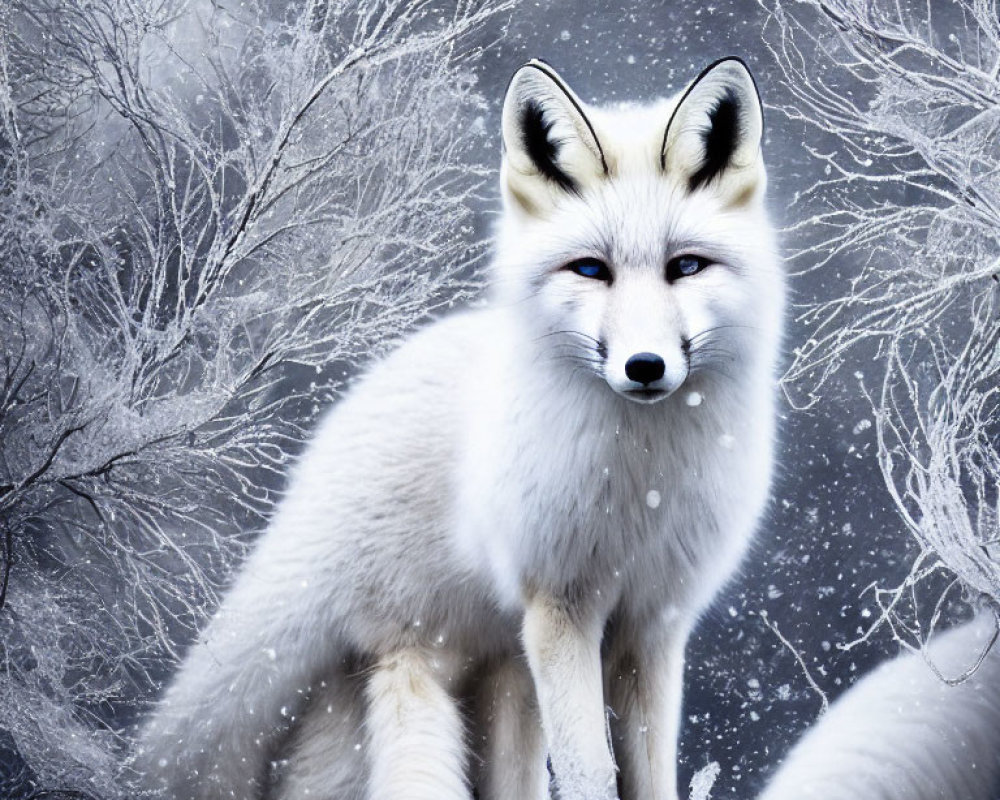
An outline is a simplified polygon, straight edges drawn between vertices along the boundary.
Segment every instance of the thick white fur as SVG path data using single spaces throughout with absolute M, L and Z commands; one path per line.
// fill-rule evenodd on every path
M 271 758 L 289 761 L 273 793 L 284 800 L 360 798 L 470 798 L 472 780 L 485 800 L 537 800 L 547 795 L 547 754 L 563 800 L 604 800 L 618 796 L 616 763 L 625 800 L 672 800 L 684 644 L 694 621 L 741 558 L 766 499 L 771 474 L 775 362 L 781 328 L 785 286 L 762 201 L 764 181 L 757 140 L 740 145 L 756 159 L 692 192 L 687 184 L 691 163 L 660 171 L 664 131 L 678 100 L 646 108 L 584 109 L 603 150 L 606 172 L 593 142 L 564 145 L 561 165 L 580 187 L 568 192 L 531 168 L 511 114 L 534 91 L 565 138 L 589 134 L 553 76 L 530 64 L 514 79 L 505 111 L 504 216 L 499 230 L 490 307 L 454 315 L 418 332 L 363 377 L 324 421 L 290 477 L 288 493 L 215 618 L 190 652 L 146 730 L 138 767 L 175 800 L 256 799 L 263 793 Z M 625 361 L 635 352 L 659 352 L 666 363 L 661 402 L 644 404 L 626 398 Z M 703 273 L 667 283 L 666 260 L 692 251 L 714 261 Z M 611 285 L 562 268 L 580 256 L 604 258 L 616 275 Z M 675 117 L 699 137 L 705 98 L 694 90 L 691 110 L 681 107 Z M 684 338 L 696 341 L 687 364 Z
M 793 749 L 760 800 L 998 800 L 1000 790 L 1000 652 L 991 652 L 977 672 L 967 681 L 951 687 L 939 678 L 920 655 L 909 653 L 884 664 L 845 693 Z M 995 629 L 993 615 L 987 614 L 938 638 L 930 645 L 928 658 L 944 676 L 960 676 L 979 654 Z

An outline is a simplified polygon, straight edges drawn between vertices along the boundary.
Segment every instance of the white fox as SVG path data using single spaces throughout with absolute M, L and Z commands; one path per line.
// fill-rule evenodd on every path
M 504 215 L 499 227 L 490 306 L 455 315 L 421 330 L 359 381 L 323 423 L 292 474 L 286 497 L 218 612 L 189 654 L 145 731 L 139 765 L 175 800 L 286 798 L 448 800 L 463 798 L 533 800 L 548 797 L 547 756 L 562 800 L 673 800 L 684 646 L 692 625 L 742 557 L 766 500 L 772 468 L 776 363 L 786 287 L 764 206 L 761 106 L 753 79 L 742 61 L 729 57 L 707 68 L 679 97 L 647 107 L 590 108 L 544 62 L 530 61 L 511 79 L 502 114 Z M 268 762 L 282 756 L 289 762 L 281 783 L 268 787 Z

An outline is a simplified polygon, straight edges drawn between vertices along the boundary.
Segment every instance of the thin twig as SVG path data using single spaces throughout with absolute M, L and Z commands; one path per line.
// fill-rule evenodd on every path
M 799 665 L 811 689 L 817 694 L 821 702 L 820 715 L 824 714 L 829 708 L 829 701 L 826 694 L 815 680 L 812 675 L 800 653 L 779 630 L 776 624 L 771 622 L 766 611 L 761 611 L 760 616 L 764 623 L 795 658 Z

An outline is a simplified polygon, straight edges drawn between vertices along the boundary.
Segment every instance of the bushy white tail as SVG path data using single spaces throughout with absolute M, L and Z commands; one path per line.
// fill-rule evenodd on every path
M 758 800 L 998 800 L 1000 796 L 1000 652 L 993 650 L 970 679 L 952 687 L 939 678 L 919 654 L 905 654 L 881 666 L 843 695 L 790 752 L 779 772 Z M 929 648 L 930 660 L 944 676 L 959 676 L 974 661 L 995 630 L 993 617 L 986 614 L 937 638 Z
M 276 755 L 281 732 L 289 727 L 319 670 L 333 681 L 337 644 L 323 606 L 328 594 L 321 589 L 311 593 L 302 578 L 306 560 L 296 548 L 287 546 L 286 537 L 272 536 L 263 541 L 197 643 L 193 645 L 161 703 L 145 727 L 134 767 L 148 786 L 170 800 L 257 800 L 267 780 L 267 765 Z

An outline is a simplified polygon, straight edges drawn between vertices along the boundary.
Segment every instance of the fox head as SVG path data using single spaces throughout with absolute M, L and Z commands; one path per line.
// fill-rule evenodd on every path
M 504 153 L 501 177 L 504 205 L 495 275 L 499 298 L 525 311 L 527 326 L 558 363 L 602 377 L 614 391 L 635 402 L 653 403 L 713 375 L 726 377 L 755 364 L 769 374 L 780 333 L 784 287 L 763 202 L 766 177 L 761 155 L 762 111 L 755 83 L 743 61 L 730 57 L 708 67 L 678 97 L 643 107 L 593 108 L 585 105 L 550 66 L 538 60 L 524 65 L 512 78 L 501 115 Z

